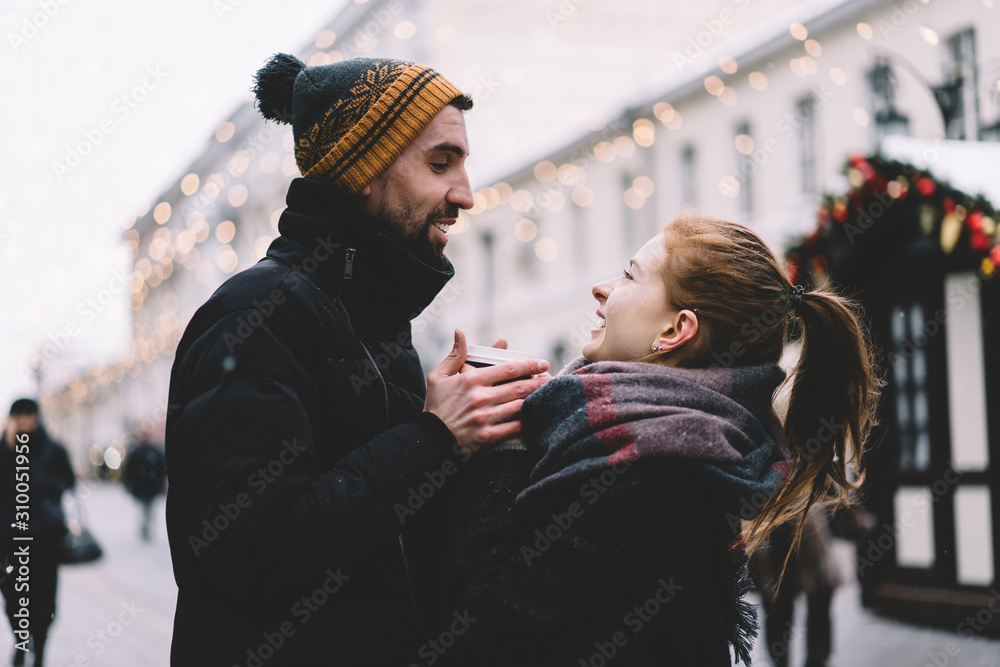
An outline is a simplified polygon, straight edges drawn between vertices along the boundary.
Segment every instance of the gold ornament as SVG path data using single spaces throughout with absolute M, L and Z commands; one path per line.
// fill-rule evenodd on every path
M 949 213 L 945 215 L 942 223 L 940 239 L 941 246 L 946 254 L 950 254 L 954 248 L 962 231 L 962 224 L 958 218 L 954 213 Z

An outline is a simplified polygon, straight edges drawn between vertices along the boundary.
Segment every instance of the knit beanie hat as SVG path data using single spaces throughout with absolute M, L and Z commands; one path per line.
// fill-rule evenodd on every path
M 265 118 L 292 125 L 297 166 L 303 175 L 320 177 L 335 182 L 354 193 L 360 192 L 392 163 L 431 120 L 454 99 L 463 95 L 461 91 L 433 69 L 401 60 L 358 58 L 321 66 L 309 66 L 289 54 L 276 54 L 256 73 L 254 90 L 258 109 Z

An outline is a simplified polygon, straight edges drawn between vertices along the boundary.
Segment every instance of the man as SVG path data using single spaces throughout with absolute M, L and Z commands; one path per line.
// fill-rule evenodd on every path
M 168 474 L 167 523 L 178 593 L 171 661 L 173 666 L 408 665 L 418 645 L 442 633 L 436 604 L 443 560 L 448 485 L 472 451 L 518 434 L 520 401 L 545 380 L 541 377 L 493 386 L 506 380 L 543 373 L 548 363 L 535 360 L 464 372 L 465 338 L 457 330 L 453 352 L 427 377 L 426 395 L 419 359 L 410 342 L 410 324 L 454 274 L 444 254 L 448 228 L 473 201 L 465 166 L 468 144 L 462 112 L 473 102 L 434 70 L 402 61 L 361 59 L 310 68 L 291 56 L 277 55 L 258 72 L 255 92 L 264 117 L 292 123 L 297 164 L 304 177 L 292 182 L 276 239 L 261 262 L 227 281 L 192 318 L 179 345 L 171 379 L 166 435 Z
M 35 666 L 43 667 L 48 630 L 56 612 L 57 574 L 66 530 L 61 501 L 63 492 L 75 486 L 75 477 L 65 449 L 49 437 L 40 422 L 38 405 L 33 399 L 23 398 L 12 403 L 4 434 L 4 446 L 0 448 L 0 543 L 3 547 L 0 569 L 0 584 L 6 603 L 6 610 L 15 638 L 14 665 L 24 665 L 29 643 L 29 632 L 33 645 Z M 23 566 L 30 570 L 29 578 L 18 575 Z M 29 623 L 27 631 L 22 624 L 26 612 Z

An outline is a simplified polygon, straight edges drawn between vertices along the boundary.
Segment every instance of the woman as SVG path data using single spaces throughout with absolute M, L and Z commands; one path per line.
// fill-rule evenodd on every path
M 454 612 L 469 621 L 434 639 L 444 661 L 464 665 L 645 665 L 731 665 L 732 656 L 746 664 L 757 628 L 752 606 L 742 600 L 748 586 L 742 526 L 748 520 L 751 549 L 776 526 L 789 521 L 798 528 L 810 504 L 823 501 L 834 482 L 845 500 L 854 485 L 847 475 L 871 426 L 878 384 L 864 330 L 855 306 L 835 294 L 794 289 L 778 260 L 754 232 L 738 224 L 686 212 L 640 249 L 622 275 L 593 287 L 602 323 L 582 349 L 583 355 L 522 403 L 523 444 L 501 445 L 476 456 L 460 482 L 456 542 L 446 595 Z M 803 329 L 801 355 L 792 375 L 787 418 L 782 425 L 771 403 L 786 374 L 778 365 L 789 324 L 796 319 Z
M 0 448 L 0 539 L 5 550 L 0 556 L 4 569 L 0 574 L 0 588 L 6 601 L 6 611 L 14 636 L 13 665 L 24 665 L 29 645 L 29 633 L 34 654 L 33 666 L 44 667 L 47 636 L 56 612 L 58 572 L 66 531 L 65 518 L 61 504 L 63 492 L 75 487 L 75 476 L 65 448 L 49 436 L 40 419 L 38 402 L 23 397 L 13 402 Z M 27 626 L 24 618 L 25 610 L 28 614 Z

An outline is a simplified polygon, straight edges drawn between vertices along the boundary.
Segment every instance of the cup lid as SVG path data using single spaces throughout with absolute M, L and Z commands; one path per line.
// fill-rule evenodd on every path
M 509 361 L 516 361 L 527 360 L 537 358 L 533 355 L 528 353 L 476 345 L 468 345 L 467 362 L 473 362 L 493 365 Z

